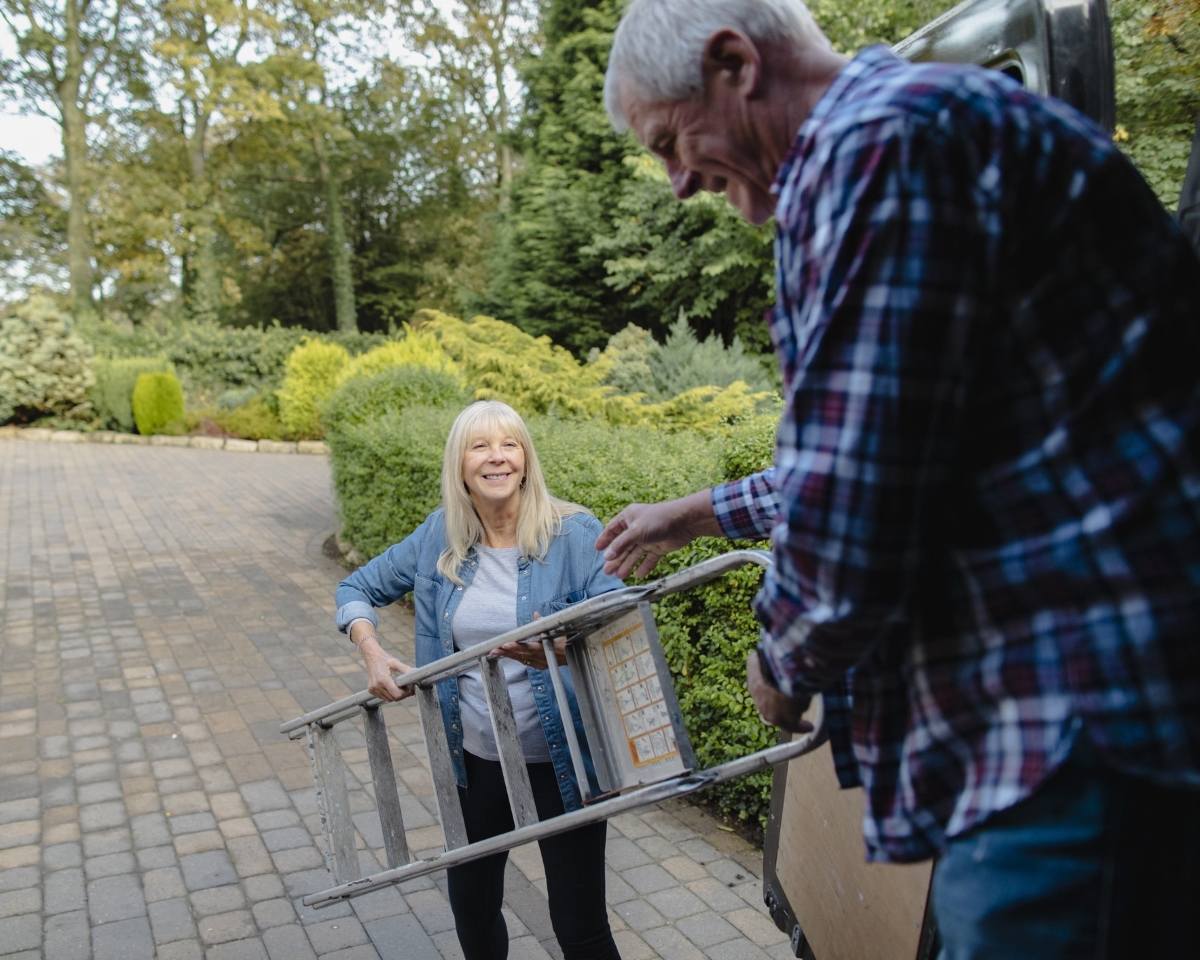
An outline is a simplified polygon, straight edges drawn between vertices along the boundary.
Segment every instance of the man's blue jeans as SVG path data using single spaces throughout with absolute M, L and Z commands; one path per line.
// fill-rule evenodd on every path
M 1176 790 L 1113 772 L 1102 764 L 1093 748 L 1082 735 L 1070 758 L 1030 798 L 988 819 L 982 826 L 954 840 L 935 868 L 931 897 L 943 945 L 939 960 L 1181 960 L 1200 957 L 1200 791 Z

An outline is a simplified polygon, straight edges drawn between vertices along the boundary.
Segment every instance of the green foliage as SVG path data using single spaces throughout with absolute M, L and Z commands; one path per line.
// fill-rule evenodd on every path
M 648 332 L 632 324 L 613 336 L 603 352 L 593 351 L 589 361 L 604 364 L 603 383 L 623 393 L 643 392 L 653 401 L 674 397 L 698 387 L 708 386 L 727 387 L 739 380 L 755 391 L 770 391 L 774 386 L 763 359 L 747 354 L 738 338 L 728 347 L 714 334 L 700 342 L 684 317 L 680 316 L 670 329 L 666 342 L 659 345 Z
M 459 366 L 465 381 L 473 391 L 476 399 L 498 399 L 508 403 L 524 415 L 554 411 L 586 415 L 600 413 L 610 392 L 599 384 L 599 371 L 582 365 L 567 351 L 544 337 L 535 338 L 512 325 L 489 317 L 477 316 L 468 322 L 436 311 L 422 311 L 415 318 L 421 329 L 431 331 L 438 337 L 442 348 Z
M 218 426 L 229 434 L 246 439 L 256 440 L 260 439 L 281 440 L 285 435 L 285 430 L 277 415 L 267 406 L 262 397 L 257 397 L 228 411 L 218 411 L 214 419 Z
M 149 435 L 176 431 L 168 430 L 169 425 L 182 424 L 184 413 L 184 395 L 179 379 L 169 372 L 141 373 L 137 379 L 132 396 L 133 415 L 140 435 Z
M 403 326 L 406 335 L 401 339 L 386 342 L 356 357 L 341 372 L 340 383 L 356 377 L 368 376 L 394 367 L 405 366 L 427 368 L 453 375 L 457 375 L 458 367 L 442 348 L 436 335 L 430 330 L 419 329 L 414 331 L 406 322 Z
M 319 437 L 321 433 L 319 407 L 337 387 L 341 373 L 349 362 L 348 352 L 338 344 L 309 338 L 291 353 L 286 362 L 283 384 L 277 392 L 280 408 L 280 419 L 288 433 L 298 437 Z
M 469 399 L 454 375 L 422 366 L 396 366 L 374 375 L 348 380 L 331 395 L 322 408 L 322 417 L 328 435 L 348 427 L 399 416 L 410 406 L 440 406 L 460 408 L 468 403 Z
M 724 196 L 703 192 L 681 203 L 674 195 L 660 161 L 644 153 L 625 159 L 631 174 L 624 182 L 610 230 L 598 235 L 585 251 L 603 258 L 607 285 L 623 295 L 623 308 L 631 315 L 641 316 L 659 333 L 677 317 L 686 317 L 715 339 L 741 338 L 761 353 L 771 348 L 763 315 L 773 299 L 773 223 L 757 227 L 746 222 Z
M 374 420 L 333 425 L 329 433 L 332 476 L 344 536 L 366 555 L 374 557 L 413 531 L 440 502 L 440 469 L 446 438 L 460 407 L 411 406 Z
M 1200 2 L 1196 0 L 1114 0 L 1112 7 L 1114 52 L 1117 86 L 1117 143 L 1127 152 L 1168 210 L 1175 211 L 1200 111 Z
M 574 421 L 538 416 L 527 421 L 550 489 L 557 496 L 583 505 L 605 522 L 631 502 L 651 502 L 683 496 L 715 482 L 720 439 L 686 430 L 668 434 L 647 426 L 617 426 L 593 420 Z
M 134 389 L 141 374 L 156 372 L 173 372 L 170 362 L 160 357 L 132 357 L 111 359 L 98 357 L 94 362 L 95 383 L 91 392 L 91 398 L 98 418 L 105 427 L 111 427 L 128 433 L 133 432 L 135 425 L 132 403 Z
M 91 413 L 89 394 L 94 383 L 91 347 L 72 332 L 67 318 L 47 296 L 35 295 L 0 315 L 0 424 L 15 420 L 25 422 L 44 416 L 50 416 L 78 420 L 87 419 Z
M 776 439 L 780 418 L 780 411 L 760 414 L 745 418 L 727 431 L 720 463 L 720 470 L 723 480 L 739 479 L 760 471 L 773 464 Z
M 775 744 L 775 730 L 762 722 L 746 685 L 746 661 L 758 643 L 760 632 L 751 604 L 763 578 L 761 567 L 745 567 L 697 589 L 665 598 L 655 603 L 655 619 L 699 766 L 708 768 Z M 713 788 L 708 794 L 726 814 L 765 827 L 773 774 L 768 770 Z M 661 560 L 653 576 L 659 577 L 737 548 L 768 548 L 766 543 L 700 539 Z
M 116 358 L 153 355 L 165 357 L 170 362 L 190 393 L 221 393 L 231 388 L 252 387 L 257 391 L 276 388 L 283 379 L 286 361 L 296 347 L 313 335 L 304 329 L 273 324 L 265 327 L 232 327 L 209 323 L 182 323 L 145 324 L 132 328 L 124 328 L 109 320 L 81 325 L 80 334 L 93 345 L 97 355 Z M 384 342 L 381 335 L 331 333 L 320 338 L 343 347 L 351 354 L 357 355 Z

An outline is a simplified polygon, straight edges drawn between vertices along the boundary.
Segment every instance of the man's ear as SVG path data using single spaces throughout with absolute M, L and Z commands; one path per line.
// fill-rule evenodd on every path
M 723 83 L 735 89 L 745 97 L 752 97 L 758 94 L 762 79 L 762 57 L 757 45 L 748 37 L 736 30 L 724 28 L 714 33 L 706 43 L 702 58 L 702 71 L 706 88 L 713 83 Z

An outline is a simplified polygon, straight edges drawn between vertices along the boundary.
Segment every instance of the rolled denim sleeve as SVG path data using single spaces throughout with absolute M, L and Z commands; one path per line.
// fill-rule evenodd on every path
M 344 634 L 355 619 L 366 619 L 374 626 L 379 625 L 375 608 L 389 605 L 412 591 L 415 580 L 419 546 L 429 523 L 427 519 L 421 526 L 402 542 L 393 546 L 352 573 L 338 585 L 335 596 L 337 611 L 335 622 L 338 630 Z
M 765 539 L 769 537 L 779 511 L 779 500 L 775 485 L 775 467 L 769 467 L 763 471 L 739 480 L 715 486 L 712 491 L 713 511 L 724 534 L 729 539 Z

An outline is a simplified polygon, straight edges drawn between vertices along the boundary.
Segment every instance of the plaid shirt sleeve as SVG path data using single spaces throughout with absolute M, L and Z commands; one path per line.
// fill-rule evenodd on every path
M 776 562 L 755 605 L 767 637 L 764 647 L 780 686 L 787 693 L 825 690 L 883 640 L 907 644 L 906 612 L 920 565 L 929 516 L 946 481 L 975 347 L 972 321 L 980 313 L 988 238 L 968 182 L 953 167 L 967 162 L 950 143 L 941 143 L 936 121 L 891 113 L 858 122 L 840 134 L 827 154 L 797 162 L 780 189 L 777 242 L 780 297 L 771 323 L 789 397 L 779 435 L 774 483 L 781 511 L 772 536 Z
M 769 537 L 779 510 L 779 501 L 774 487 L 775 467 L 770 467 L 761 472 L 739 480 L 716 486 L 712 491 L 713 510 L 725 537 L 732 539 L 765 539 Z

